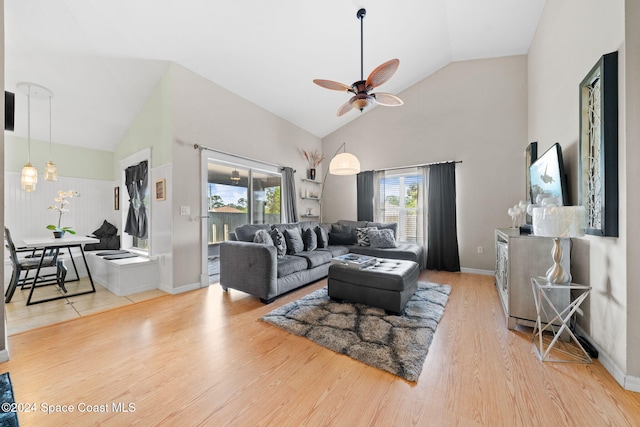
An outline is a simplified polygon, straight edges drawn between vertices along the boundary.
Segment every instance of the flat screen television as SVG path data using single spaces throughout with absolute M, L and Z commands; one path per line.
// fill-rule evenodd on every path
M 569 197 L 566 176 L 564 168 L 561 145 L 556 143 L 539 157 L 529 168 L 530 183 L 531 201 L 535 204 L 537 195 L 544 193 L 561 200 L 563 205 L 569 205 Z

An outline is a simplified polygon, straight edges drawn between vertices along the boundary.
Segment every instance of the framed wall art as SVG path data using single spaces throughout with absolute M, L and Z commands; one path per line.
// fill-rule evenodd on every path
M 166 200 L 166 181 L 165 179 L 155 180 L 155 200 L 158 201 L 162 201 Z
M 119 189 L 121 189 L 117 186 L 115 187 L 114 188 L 114 210 L 119 210 L 120 208 L 120 198 Z
M 592 235 L 618 237 L 618 56 L 616 51 L 602 56 L 582 81 L 579 88 L 580 116 L 579 153 L 579 203 L 585 207 L 587 216 L 586 233 Z

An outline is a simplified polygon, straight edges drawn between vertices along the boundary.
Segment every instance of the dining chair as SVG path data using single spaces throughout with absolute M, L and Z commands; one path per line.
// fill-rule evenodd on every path
M 52 255 L 47 255 L 42 258 L 33 256 L 22 258 L 18 256 L 18 252 L 12 239 L 9 229 L 5 226 L 5 238 L 13 267 L 13 270 L 9 285 L 5 293 L 5 304 L 10 302 L 17 287 L 22 282 L 25 287 L 29 280 L 28 275 L 21 279 L 20 276 L 23 271 L 36 270 L 40 267 L 56 267 L 55 280 L 48 284 L 56 284 L 66 293 L 67 291 L 64 282 L 67 270 L 62 259 L 58 259 L 58 254 L 56 250 Z M 45 280 L 41 277 L 33 277 L 30 286 L 35 286 L 38 281 L 42 282 Z M 40 265 L 41 259 L 43 263 Z

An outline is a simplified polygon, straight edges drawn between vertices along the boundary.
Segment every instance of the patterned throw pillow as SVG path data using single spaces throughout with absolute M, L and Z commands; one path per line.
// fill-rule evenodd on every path
M 368 235 L 369 231 L 373 230 L 377 230 L 377 228 L 375 227 L 369 227 L 365 228 L 356 228 L 357 245 L 362 246 L 369 246 L 371 245 L 370 240 Z
M 277 250 L 277 258 L 283 258 L 286 253 L 286 246 L 285 239 L 283 235 L 277 228 L 273 228 L 270 233 L 270 237 L 273 239 L 273 243 Z
M 268 231 L 266 230 L 261 229 L 256 232 L 253 242 L 255 243 L 259 243 L 271 245 L 274 245 L 273 239 L 271 237 Z
M 381 230 L 373 230 L 368 233 L 372 249 L 373 248 L 393 248 L 397 247 L 397 246 L 392 229 L 383 229 Z

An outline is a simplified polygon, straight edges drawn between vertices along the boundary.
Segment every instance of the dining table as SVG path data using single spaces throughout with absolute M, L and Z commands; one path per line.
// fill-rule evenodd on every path
M 35 277 L 31 286 L 26 305 L 30 305 L 82 295 L 96 292 L 96 290 L 82 245 L 100 243 L 99 239 L 87 236 L 79 236 L 66 233 L 63 237 L 58 238 L 52 237 L 25 237 L 20 239 L 23 243 L 22 247 L 32 249 L 40 249 L 40 262 L 36 271 Z M 33 295 L 36 288 L 51 285 L 49 284 L 37 286 L 37 280 L 44 260 L 46 255 L 53 252 L 57 254 L 62 250 L 67 249 L 76 275 L 75 279 L 68 281 L 76 281 L 80 280 L 76 264 L 72 252 L 72 248 L 78 248 L 82 257 L 91 287 L 89 290 L 78 291 L 70 294 L 66 293 L 62 295 L 33 300 Z

